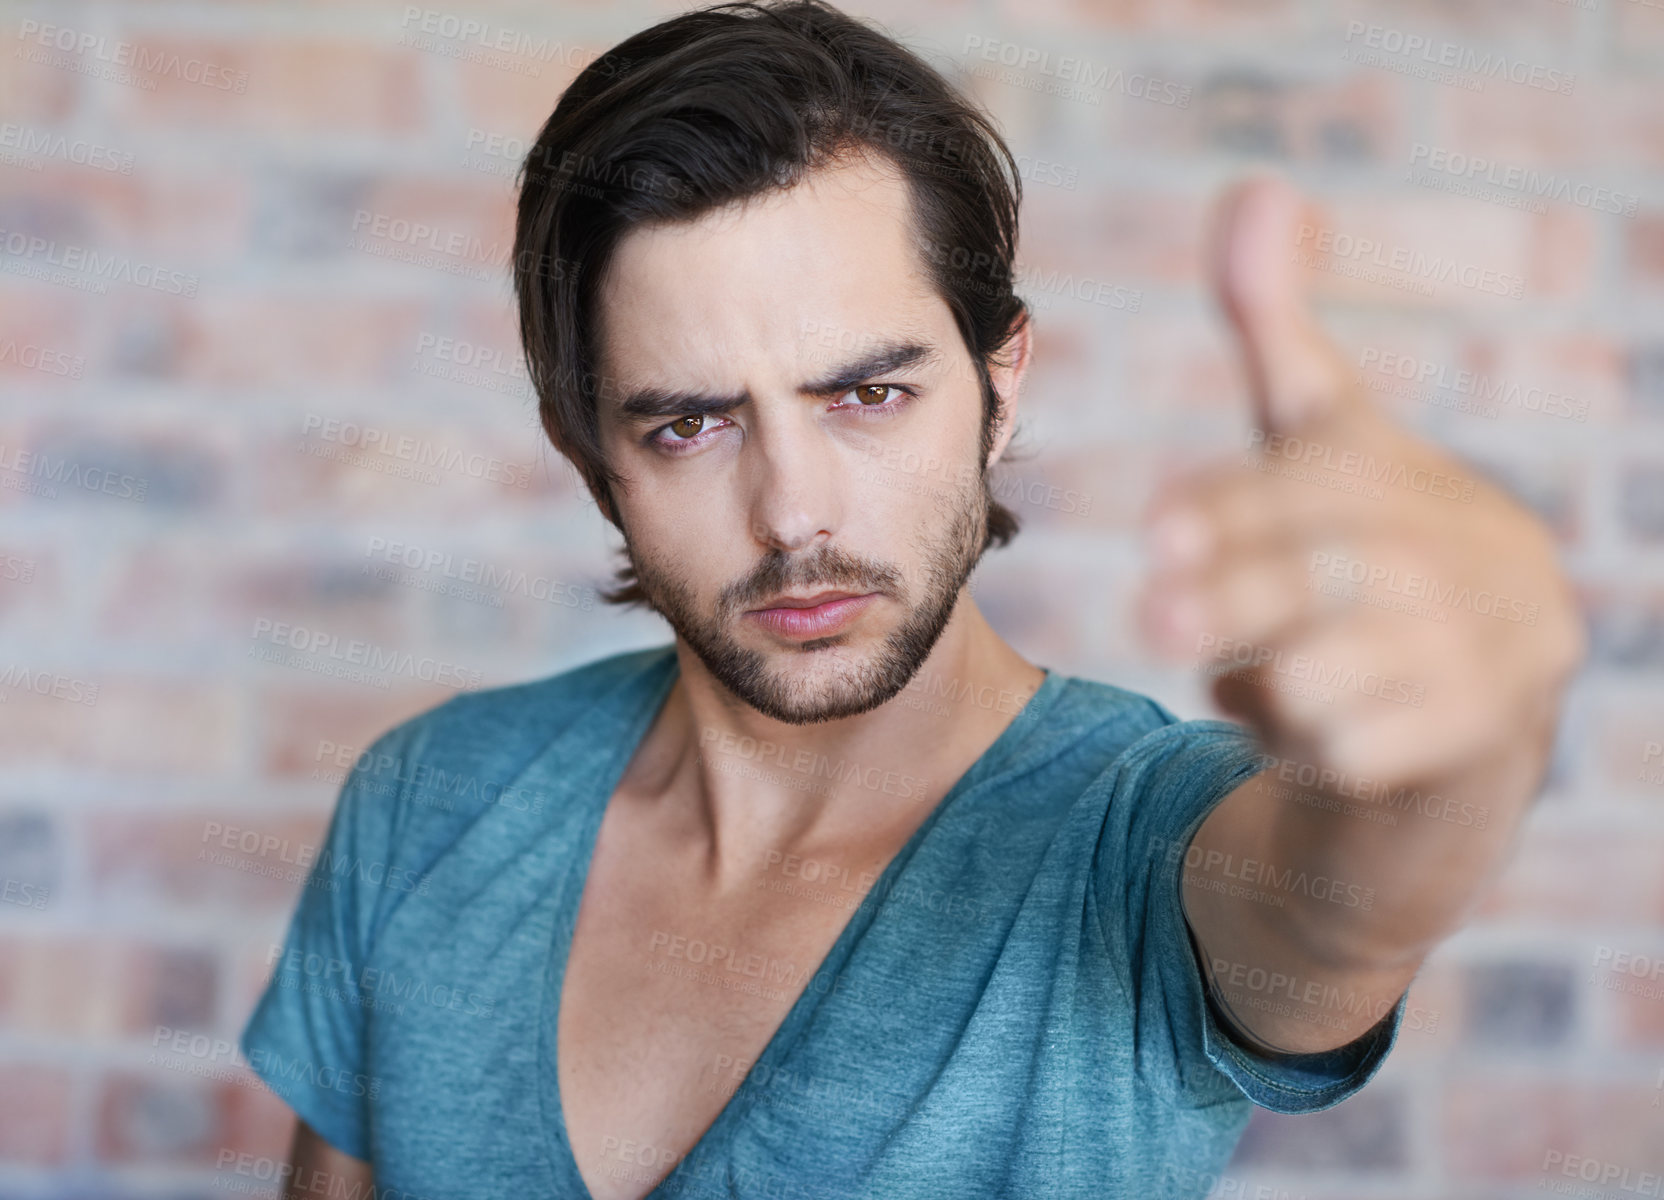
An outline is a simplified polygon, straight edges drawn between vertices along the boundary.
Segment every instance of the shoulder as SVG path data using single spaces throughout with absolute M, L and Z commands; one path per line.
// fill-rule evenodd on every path
M 1136 819 L 1138 807 L 1150 796 L 1183 797 L 1181 807 L 1210 802 L 1222 786 L 1232 786 L 1264 765 L 1264 755 L 1250 729 L 1233 721 L 1210 717 L 1184 719 L 1150 696 L 1134 690 L 1080 677 L 1064 676 L 1042 720 L 1047 757 L 1066 769 L 1081 791 L 1091 794 L 1091 809 L 1123 809 L 1127 819 Z
M 1215 717 L 1182 718 L 1152 697 L 1130 689 L 1076 676 L 1060 678 L 1061 688 L 1051 715 L 1059 727 L 1115 743 L 1115 761 L 1147 762 L 1197 750 L 1229 749 L 1235 752 L 1253 744 L 1253 734 L 1244 724 Z
M 447 824 L 493 805 L 526 810 L 531 801 L 508 793 L 525 768 L 584 718 L 593 716 L 668 667 L 675 657 L 672 645 L 614 654 L 534 680 L 463 693 L 412 716 L 385 731 L 358 759 L 353 769 L 363 789 L 379 797 L 386 816 L 395 824 Z
M 1042 737 L 1051 756 L 1083 756 L 1105 769 L 1129 748 L 1155 733 L 1182 723 L 1176 715 L 1154 699 L 1134 690 L 1080 676 L 1058 675 L 1053 699 L 1041 717 Z
M 418 743 L 432 750 L 465 749 L 511 761 L 519 751 L 538 749 L 565 730 L 576 718 L 666 663 L 674 655 L 672 646 L 659 646 L 606 656 L 532 681 L 461 693 L 389 729 L 387 736 Z

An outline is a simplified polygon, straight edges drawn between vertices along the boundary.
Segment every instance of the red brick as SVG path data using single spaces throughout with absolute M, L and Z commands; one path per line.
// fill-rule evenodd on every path
M 384 300 L 327 294 L 316 288 L 297 294 L 269 293 L 217 294 L 211 300 L 175 300 L 165 306 L 177 346 L 176 364 L 168 375 L 183 382 L 215 386 L 289 386 L 312 389 L 332 384 L 367 383 L 388 379 L 397 365 L 399 372 L 425 321 L 426 305 L 409 299 Z
M 421 710 L 413 705 L 423 703 L 404 691 L 366 692 L 362 695 L 319 688 L 292 687 L 267 689 L 261 693 L 258 724 L 263 736 L 259 753 L 262 772 L 280 778 L 309 779 L 314 771 L 330 773 L 339 771 L 322 746 L 325 742 L 362 752 L 382 733 Z M 333 793 L 335 783 L 318 783 L 319 789 Z
M 217 809 L 159 815 L 127 812 L 94 813 L 83 834 L 97 900 L 113 907 L 170 905 L 205 910 L 290 908 L 300 892 L 307 868 L 300 861 L 315 858 L 329 820 L 328 799 L 277 810 Z M 218 840 L 228 829 L 278 839 L 280 845 L 264 854 L 225 849 Z
M 9 389 L 38 389 L 46 393 L 75 388 L 78 380 L 89 376 L 95 371 L 87 330 L 90 315 L 85 301 L 62 289 L 64 295 L 39 295 L 40 289 L 29 290 L 0 288 L 0 357 L 0 377 Z
M 268 1145 L 271 1134 L 260 1133 L 266 1123 L 279 1124 L 282 1107 L 272 1108 L 273 1099 L 243 1077 L 234 1082 L 202 1081 L 182 1072 L 153 1069 L 147 1074 L 113 1073 L 104 1080 L 98 1100 L 97 1155 L 103 1162 L 212 1166 L 227 1145 L 251 1144 Z
M 74 1079 L 70 1072 L 60 1067 L 38 1064 L 12 1062 L 0 1064 L 0 1161 L 10 1165 L 52 1166 L 65 1163 L 73 1124 L 71 1114 Z
M 1555 1166 L 1544 1172 L 1550 1154 L 1588 1158 L 1639 1173 L 1664 1169 L 1664 1140 L 1658 1137 L 1661 1115 L 1651 1104 L 1655 1091 L 1643 1085 L 1607 1085 L 1529 1075 L 1489 1075 L 1454 1079 L 1446 1094 L 1446 1107 L 1439 1120 L 1446 1159 L 1455 1177 L 1470 1182 L 1509 1182 L 1536 1187 L 1537 1180 L 1576 1184 Z
M 1188 73 L 1181 67 L 1160 69 L 1152 66 L 1143 72 L 1191 89 L 1188 100 L 1182 105 L 1118 98 L 1105 117 L 1115 124 L 1114 145 L 1176 161 L 1207 150 L 1275 152 L 1283 160 L 1307 162 L 1370 160 L 1397 164 L 1409 143 L 1404 98 L 1395 80 L 1370 74 L 1318 79 Z
M 215 64 L 232 75 L 247 73 L 246 89 L 242 93 L 185 81 L 168 74 L 153 73 L 156 88 L 118 87 L 116 119 L 126 125 L 185 128 L 213 126 L 273 135 L 286 133 L 408 135 L 419 131 L 429 118 L 419 57 L 371 42 L 266 35 L 256 40 L 211 40 L 128 34 L 147 52 Z
M 56 213 L 60 224 L 44 233 L 65 243 L 93 248 L 105 254 L 122 254 L 153 268 L 191 272 L 233 261 L 247 242 L 251 220 L 251 187 L 249 178 L 223 169 L 211 172 L 187 170 L 158 160 L 149 141 L 130 134 L 117 139 L 91 138 L 116 152 L 133 154 L 133 170 L 126 174 L 45 160 L 46 169 L 38 173 L 14 174 L 8 189 L 16 203 L 38 204 Z M 112 282 L 108 296 L 94 298 L 100 306 L 126 296 L 151 302 L 169 293 Z M 85 294 L 60 288 L 38 289 L 74 297 Z
M 293 414 L 282 427 L 255 443 L 254 488 L 262 506 L 293 513 L 326 513 L 334 520 L 395 516 L 405 521 L 466 520 L 514 507 L 542 508 L 542 498 L 556 496 L 557 479 L 542 467 L 547 442 L 528 430 L 510 435 L 467 427 L 456 422 L 446 425 L 377 412 L 349 412 L 323 407 Z M 356 458 L 321 456 L 316 450 L 361 456 L 362 447 L 343 444 L 342 437 L 361 439 L 359 431 L 315 423 L 310 434 L 303 429 L 308 415 L 386 432 L 388 445 L 395 448 L 400 438 L 410 438 L 415 458 L 399 459 L 398 455 L 373 448 L 360 463 Z M 497 459 L 499 479 L 489 479 L 431 464 L 471 459 L 474 454 Z M 333 439 L 320 436 L 327 428 L 340 434 Z M 391 473 L 409 469 L 410 475 Z
M 1191 316 L 1151 316 L 1142 318 L 1126 338 L 1124 382 L 1114 401 L 1127 420 L 1142 418 L 1158 438 L 1170 434 L 1174 440 L 1194 444 L 1204 428 L 1215 453 L 1243 450 L 1253 415 L 1239 350 L 1226 330 L 1210 313 Z
M 1145 287 L 1154 282 L 1194 284 L 1199 278 L 1202 229 L 1209 201 L 1181 193 L 1156 193 L 1120 187 L 1108 196 L 1049 188 L 1034 188 L 1034 206 L 1027 211 L 1018 262 L 1043 275 L 1066 272 L 1132 287 Z M 1123 314 L 1104 309 L 1107 320 Z
M 1602 993 L 1611 1013 L 1615 1039 L 1620 1045 L 1664 1050 L 1664 982 L 1601 971 L 1595 986 Z M 1655 961 L 1664 951 L 1652 955 Z M 1660 1069 L 1664 1071 L 1664 1061 L 1660 1061 Z
M 130 675 L 98 671 L 99 694 L 94 705 L 78 704 L 24 690 L 11 691 L 0 726 L 0 753 L 14 770 L 29 765 L 59 764 L 84 770 L 137 771 L 222 771 L 232 762 L 237 742 L 237 708 L 229 682 L 209 680 L 166 680 Z M 60 671 L 81 678 L 80 671 Z
M 1006 30 L 1048 28 L 1070 31 L 1104 28 L 1118 31 L 1157 32 L 1176 30 L 1216 35 L 1222 28 L 1268 36 L 1291 34 L 1297 26 L 1298 8 L 1291 0 L 1254 0 L 1250 3 L 1231 4 L 1222 0 L 1178 0 L 1169 4 L 1158 0 L 1046 0 L 1036 5 L 1023 0 L 1002 0 L 1000 10 Z
M 1635 804 L 1649 810 L 1664 803 L 1664 756 L 1657 748 L 1664 745 L 1664 710 L 1657 686 L 1642 681 L 1626 686 L 1615 681 L 1603 683 L 1587 697 L 1587 715 L 1578 723 L 1589 732 L 1584 754 L 1589 762 L 1589 799 L 1598 804 Z
M 1627 231 L 1627 242 L 1624 257 L 1630 278 L 1636 285 L 1651 288 L 1664 287 L 1664 211 L 1643 213 Z
M 468 127 L 484 130 L 485 134 L 520 139 L 529 147 L 539 128 L 546 122 L 560 96 L 586 64 L 611 47 L 598 45 L 581 47 L 581 53 L 571 54 L 578 67 L 566 63 L 567 50 L 555 54 L 548 62 L 525 58 L 514 60 L 525 67 L 525 71 L 499 69 L 477 63 L 456 62 L 454 66 L 457 93 Z M 458 161 L 466 150 L 466 141 L 456 148 Z
M 123 986 L 126 981 L 127 950 L 111 938 L 62 934 L 54 938 L 10 938 L 0 978 L 4 979 L 3 1012 L 5 1027 L 28 1038 L 45 1036 L 83 1040 L 103 1040 L 115 1038 L 128 1027 Z
M 1656 82 L 1639 78 L 1625 80 L 1601 73 L 1579 73 L 1572 96 L 1527 87 L 1491 85 L 1479 93 L 1451 87 L 1434 89 L 1435 128 L 1429 141 L 1453 150 L 1485 155 L 1505 164 L 1532 167 L 1594 185 L 1616 186 L 1636 169 L 1664 166 L 1664 116 L 1656 102 Z M 1636 0 L 1625 0 L 1613 7 L 1618 11 L 1642 9 Z
M 64 122 L 71 118 L 81 103 L 82 83 L 78 74 L 21 56 L 13 56 L 19 25 L 8 21 L 4 34 L 6 45 L 6 69 L 0 73 L 0 122 L 15 122 L 23 124 L 43 124 Z
M 1637 832 L 1609 833 L 1550 828 L 1540 818 L 1530 822 L 1514 858 L 1478 908 L 1476 918 L 1481 921 L 1529 922 L 1556 927 L 1591 926 L 1601 922 L 1625 923 L 1664 917 L 1664 877 L 1655 869 L 1664 854 L 1664 836 Z

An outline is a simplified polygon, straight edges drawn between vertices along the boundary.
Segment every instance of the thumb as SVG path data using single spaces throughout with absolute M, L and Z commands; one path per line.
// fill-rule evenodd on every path
M 1275 176 L 1260 175 L 1235 184 L 1220 201 L 1214 234 L 1213 259 L 1215 288 L 1223 310 L 1233 326 L 1243 352 L 1260 429 L 1285 433 L 1359 402 L 1348 369 L 1306 305 L 1303 267 L 1296 258 L 1302 227 L 1317 224 L 1308 202 L 1292 185 Z

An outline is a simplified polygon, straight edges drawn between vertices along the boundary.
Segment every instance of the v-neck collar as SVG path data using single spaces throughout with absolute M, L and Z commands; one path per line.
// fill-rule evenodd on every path
M 554 903 L 553 931 L 538 993 L 537 1079 L 544 1140 L 560 1195 L 593 1200 L 576 1162 L 565 1121 L 558 1080 L 558 1011 L 577 915 L 605 809 L 632 757 L 665 703 L 680 671 L 673 643 L 648 659 L 636 674 L 587 711 L 584 718 L 543 752 L 535 767 L 561 775 L 554 753 L 611 739 L 616 749 L 580 777 L 565 776 L 571 804 L 581 807 L 577 862 L 565 875 Z M 982 782 L 1031 730 L 1064 682 L 1056 672 L 1044 667 L 1044 679 L 1016 715 L 950 789 L 889 862 L 873 885 L 871 895 L 886 896 L 926 836 L 957 796 Z M 858 906 L 747 1073 L 769 1079 L 778 1063 L 793 1050 L 825 989 L 815 983 L 837 975 L 882 905 L 863 903 Z M 642 1200 L 662 1200 L 681 1191 L 689 1175 L 703 1175 L 708 1158 L 721 1154 L 734 1129 L 755 1100 L 758 1089 L 739 1087 L 693 1146 Z

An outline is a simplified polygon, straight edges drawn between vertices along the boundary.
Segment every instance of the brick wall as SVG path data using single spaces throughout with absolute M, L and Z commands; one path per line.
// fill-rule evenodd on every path
M 411 671 L 343 679 L 265 659 L 278 624 L 426 655 L 490 687 L 667 638 L 656 619 L 607 611 L 592 598 L 613 559 L 603 524 L 534 424 L 500 256 L 511 235 L 514 158 L 578 66 L 669 7 L 595 3 L 432 9 L 384 3 L 102 2 L 0 8 L 0 671 L 11 670 L 0 715 L 0 1194 L 24 1196 L 211 1194 L 226 1151 L 281 1158 L 287 1111 L 212 1043 L 240 1030 L 298 891 L 298 879 L 208 862 L 201 852 L 231 829 L 294 845 L 317 841 L 335 797 L 336 755 L 451 693 Z M 952 71 L 1002 121 L 1027 176 L 1022 264 L 1040 329 L 1018 464 L 1001 479 L 1025 531 L 984 563 L 974 589 L 994 624 L 1035 662 L 1147 691 L 1189 715 L 1207 709 L 1199 681 L 1142 653 L 1131 622 L 1140 505 L 1161 471 L 1240 445 L 1247 415 L 1238 366 L 1200 281 L 1201 222 L 1216 186 L 1244 165 L 1276 163 L 1323 200 L 1336 234 L 1472 263 L 1504 288 L 1367 274 L 1337 246 L 1321 279 L 1324 316 L 1384 405 L 1506 483 L 1554 525 L 1588 608 L 1594 654 L 1575 688 L 1552 778 L 1512 865 L 1466 929 L 1430 960 L 1411 996 L 1421 1014 L 1374 1085 L 1331 1112 L 1298 1119 L 1255 1113 L 1221 1196 L 1502 1197 L 1581 1187 L 1592 1169 L 1616 1196 L 1664 1164 L 1664 969 L 1664 737 L 1664 6 L 1653 0 L 1326 4 L 1313 0 L 899 0 L 860 7 Z M 445 594 L 446 568 L 397 565 L 410 552 L 524 572 L 541 586 Z M 1475 370 L 1522 400 L 1486 407 L 1440 381 Z M 422 223 L 467 249 L 412 258 L 402 222 Z M 447 34 L 460 19 L 481 21 L 499 51 Z

